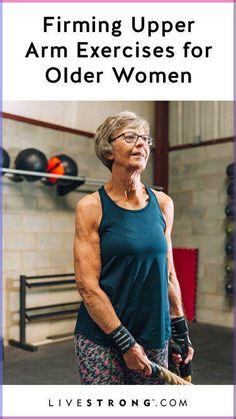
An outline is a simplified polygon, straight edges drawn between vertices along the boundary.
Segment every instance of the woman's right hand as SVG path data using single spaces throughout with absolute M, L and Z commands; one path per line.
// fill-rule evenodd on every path
M 144 375 L 146 376 L 150 376 L 152 374 L 152 370 L 150 364 L 150 362 L 142 346 L 137 343 L 136 344 L 123 354 L 123 357 L 127 367 L 129 369 Z

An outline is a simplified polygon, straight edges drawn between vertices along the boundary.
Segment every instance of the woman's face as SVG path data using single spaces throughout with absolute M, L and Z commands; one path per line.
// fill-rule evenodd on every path
M 111 143 L 113 150 L 111 157 L 113 161 L 113 166 L 116 165 L 125 168 L 129 171 L 136 171 L 140 173 L 145 170 L 147 162 L 149 157 L 150 151 L 150 146 L 145 141 L 142 137 L 138 137 L 137 141 L 134 143 L 126 143 L 124 134 L 129 138 L 128 134 L 137 134 L 140 136 L 145 135 L 149 135 L 149 129 L 145 126 L 133 127 L 132 125 L 128 125 L 128 126 L 121 130 L 117 130 L 113 132 L 111 138 L 117 138 Z

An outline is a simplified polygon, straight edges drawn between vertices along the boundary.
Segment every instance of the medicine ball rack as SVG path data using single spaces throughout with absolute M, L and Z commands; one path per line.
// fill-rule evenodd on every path
M 93 192 L 93 190 L 84 188 L 79 190 L 80 185 L 99 187 L 106 183 L 108 181 L 104 179 L 96 180 L 98 179 L 88 178 L 83 176 L 79 177 L 63 175 L 60 175 L 42 172 L 36 172 L 4 168 L 0 167 L 0 171 L 7 175 L 8 178 L 14 182 L 21 182 L 25 180 L 23 176 L 26 175 L 34 176 L 40 178 L 42 183 L 52 186 L 55 184 L 49 184 L 48 178 L 52 178 L 71 181 L 69 184 L 65 185 L 56 184 L 57 191 L 57 196 L 66 196 L 69 192 L 76 191 L 80 192 L 87 193 Z M 162 191 L 163 187 L 158 186 L 154 185 L 151 185 L 151 188 Z
M 20 323 L 19 321 L 20 332 L 19 341 L 10 339 L 9 344 L 15 347 L 23 349 L 32 352 L 38 351 L 38 346 L 26 342 L 26 327 L 27 323 L 36 320 L 45 318 L 68 317 L 77 313 L 80 303 L 79 301 L 61 303 L 41 306 L 27 307 L 26 306 L 27 289 L 56 286 L 75 284 L 75 276 L 73 272 L 68 274 L 48 275 L 38 276 L 29 276 L 21 275 L 20 278 Z M 58 308 L 65 307 L 62 309 Z
M 2 168 L 1 166 L 0 171 L 7 175 L 8 178 L 14 182 L 20 182 L 25 181 L 24 176 L 28 175 L 37 177 L 46 185 L 52 186 L 55 184 L 50 184 L 47 179 L 49 178 L 53 178 L 57 179 L 71 181 L 66 185 L 56 184 L 57 190 L 57 196 L 64 196 L 70 192 L 78 189 L 81 185 L 85 184 L 88 186 L 101 186 L 107 181 L 103 179 L 99 180 L 82 176 L 80 177 L 74 176 L 60 175 L 42 172 L 38 172 L 28 171 L 14 169 Z M 91 192 L 91 190 L 84 189 L 80 189 L 79 192 Z
M 235 254 L 234 250 L 235 244 L 235 213 L 234 190 L 235 162 L 233 163 L 228 165 L 226 169 L 227 179 L 227 204 L 225 208 L 226 222 L 226 226 L 225 231 L 227 236 L 225 246 L 226 258 L 225 263 L 226 278 L 225 291 L 228 296 L 233 297 L 234 295 L 234 285 L 235 263 Z

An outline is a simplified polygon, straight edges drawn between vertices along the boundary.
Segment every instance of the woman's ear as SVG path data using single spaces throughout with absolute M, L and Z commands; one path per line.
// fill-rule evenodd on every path
M 109 160 L 113 160 L 114 156 L 113 158 L 113 150 L 106 150 L 104 153 L 104 157 Z

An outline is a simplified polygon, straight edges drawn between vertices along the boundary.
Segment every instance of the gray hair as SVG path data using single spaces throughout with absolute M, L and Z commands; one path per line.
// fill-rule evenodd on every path
M 120 131 L 129 126 L 133 128 L 145 127 L 145 128 L 149 129 L 149 125 L 147 121 L 133 112 L 124 111 L 114 116 L 107 117 L 105 121 L 99 126 L 96 132 L 94 140 L 95 144 L 95 152 L 98 157 L 105 166 L 112 172 L 112 160 L 106 158 L 112 153 L 112 146 L 109 141 L 111 139 L 112 133 Z

